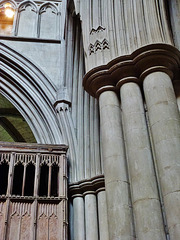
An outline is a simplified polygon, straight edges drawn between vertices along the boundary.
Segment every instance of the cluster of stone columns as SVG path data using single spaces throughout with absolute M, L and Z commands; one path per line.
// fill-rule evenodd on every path
M 102 142 L 103 157 L 105 178 L 106 191 L 107 195 L 108 212 L 109 232 L 109 239 L 121 239 L 118 236 L 125 239 L 130 239 L 133 237 L 133 233 L 131 225 L 131 219 L 132 217 L 130 200 L 129 193 L 129 182 L 128 182 L 126 166 L 124 144 L 123 140 L 122 125 L 120 119 L 120 107 L 118 97 L 114 91 L 106 91 L 99 95 L 100 118 L 100 122 Z
M 101 191 L 96 194 L 93 192 L 86 192 L 84 196 L 75 196 L 74 195 L 73 200 L 74 228 L 74 240 L 105 240 L 109 240 L 108 228 L 107 219 L 107 212 L 106 199 L 105 190 Z
M 167 219 L 167 226 L 171 240 L 175 240 L 180 238 L 180 116 L 172 83 L 172 79 L 173 73 L 177 74 L 177 69 L 179 64 L 180 54 L 172 47 L 163 44 L 156 46 L 155 45 L 140 49 L 128 57 L 109 63 L 109 70 L 100 68 L 87 74 L 84 79 L 84 84 L 85 88 L 90 94 L 99 98 L 101 135 L 102 141 L 102 151 L 104 168 L 109 231 L 109 240 L 120 240 L 133 239 L 135 233 L 138 240 L 162 239 L 167 239 L 163 216 L 165 215 Z M 150 132 L 148 132 L 147 123 L 144 107 L 145 102 L 149 118 Z M 124 68 L 124 64 L 129 60 L 129 67 Z M 161 204 L 164 204 L 165 214 L 162 211 Z M 154 149 L 155 155 L 152 157 L 152 146 Z M 154 163 L 157 167 L 157 171 L 155 171 Z M 162 196 L 162 201 L 160 201 L 160 193 Z M 150 142 L 149 133 L 152 137 Z
M 120 89 L 120 94 L 123 118 L 123 124 L 126 144 L 127 150 L 127 158 L 131 187 L 132 203 L 134 212 L 136 228 L 137 234 L 139 239 L 165 239 L 165 235 L 164 231 L 159 199 L 152 157 L 146 122 L 144 109 L 143 102 L 140 89 L 138 85 L 134 82 L 130 82 L 122 85 Z
M 70 193 L 72 201 L 73 209 L 73 230 L 74 234 L 73 239 L 76 240 L 109 240 L 108 226 L 107 219 L 107 210 L 106 197 L 104 185 L 104 176 L 100 175 L 95 177 L 92 179 L 86 179 L 77 183 L 70 184 Z

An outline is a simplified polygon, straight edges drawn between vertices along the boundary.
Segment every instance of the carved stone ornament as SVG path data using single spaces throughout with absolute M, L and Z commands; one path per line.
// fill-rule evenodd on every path
M 29 7 L 31 7 L 31 11 L 35 11 L 33 12 L 37 13 L 37 7 L 34 2 L 30 1 L 24 1 L 26 2 L 22 2 L 19 7 L 18 10 L 20 12 L 25 11 L 27 7 L 31 6 Z
M 6 0 L 3 0 L 5 1 L 1 1 L 0 4 L 0 8 L 4 8 L 6 3 L 10 3 L 12 7 L 12 8 L 16 9 L 17 7 L 16 1 L 15 3 L 13 0 L 8 0 L 10 1 Z
M 91 35 L 95 34 L 96 33 L 103 32 L 106 28 L 102 26 L 98 26 L 96 29 L 94 28 L 91 29 L 90 34 Z
M 150 44 L 152 45 L 145 46 L 135 51 L 130 55 L 122 56 L 115 59 L 110 62 L 106 65 L 99 66 L 89 71 L 84 77 L 83 81 L 83 85 L 85 89 L 90 95 L 94 97 L 98 97 L 101 92 L 108 90 L 113 90 L 118 91 L 121 85 L 126 82 L 133 81 L 141 84 L 145 76 L 150 73 L 155 71 L 159 71 L 166 72 L 171 78 L 175 78 L 179 75 L 180 57 L 180 52 L 174 47 L 170 45 L 166 44 Z
M 93 44 L 90 44 L 89 47 L 89 55 L 91 55 L 92 53 L 96 53 L 99 49 L 101 51 L 105 49 L 109 49 L 109 41 L 108 43 L 107 39 L 104 39 L 102 42 L 98 40 Z
M 53 4 L 48 2 L 48 3 L 43 4 L 40 9 L 39 12 L 39 14 L 41 14 L 45 12 L 46 12 L 47 8 L 51 8 L 52 9 L 52 13 L 57 14 L 58 12 L 58 11 L 57 7 Z

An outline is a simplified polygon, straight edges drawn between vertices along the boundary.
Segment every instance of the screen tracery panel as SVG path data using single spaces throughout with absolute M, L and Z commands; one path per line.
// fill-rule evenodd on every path
M 60 240 L 67 239 L 67 175 L 66 158 L 65 156 L 67 148 L 58 147 L 54 145 L 55 150 L 52 150 L 52 145 L 41 145 L 41 150 L 37 144 L 38 149 L 30 149 L 29 145 L 24 145 L 22 149 L 19 145 L 11 150 L 6 148 L 4 144 L 0 144 L 0 172 L 4 171 L 4 174 L 0 175 L 0 239 L 11 240 L 17 239 L 29 240 L 34 239 Z M 45 185 L 44 183 L 44 178 L 48 179 Z

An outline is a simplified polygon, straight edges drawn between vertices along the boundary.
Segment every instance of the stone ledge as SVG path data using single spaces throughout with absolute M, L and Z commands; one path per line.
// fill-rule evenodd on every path
M 61 40 L 59 39 L 51 39 L 35 38 L 20 37 L 18 36 L 4 36 L 0 35 L 0 40 L 4 40 L 17 41 L 29 42 L 33 42 L 48 43 L 53 43 L 60 44 L 61 42 Z

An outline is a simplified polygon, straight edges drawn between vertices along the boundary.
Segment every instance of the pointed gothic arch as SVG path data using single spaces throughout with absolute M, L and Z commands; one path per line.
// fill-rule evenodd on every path
M 24 11 L 26 7 L 30 5 L 32 7 L 32 11 L 38 12 L 36 11 L 38 11 L 38 7 L 37 7 L 36 3 L 31 0 L 25 0 L 23 1 L 19 4 L 18 9 L 19 12 Z
M 57 144 L 62 143 L 62 135 L 57 120 L 55 116 L 55 110 L 53 106 L 55 99 L 56 93 L 55 88 L 46 75 L 29 60 L 9 47 L 2 43 L 0 43 L 1 53 L 2 51 L 1 58 L 2 65 L 0 75 L 0 90 L 1 94 L 5 97 L 17 108 L 24 118 L 30 127 L 38 143 L 50 143 Z
M 13 0 L 4 0 L 0 2 L 0 6 L 1 8 L 4 4 L 9 3 L 10 3 L 15 10 L 17 7 L 17 3 Z
M 17 3 L 13 0 L 3 0 L 1 1 L 0 2 L 0 18 L 1 20 L 0 24 L 1 26 L 0 31 L 0 35 L 11 36 L 14 34 L 14 30 L 15 26 L 17 11 Z M 10 5 L 14 12 L 14 15 L 10 18 L 6 18 L 5 10 L 7 6 L 7 4 L 11 4 Z
M 16 35 L 20 36 L 33 37 L 37 37 L 37 31 L 38 17 L 37 12 L 38 14 L 38 8 L 35 2 L 34 2 L 30 0 L 24 0 L 19 4 L 18 9 L 17 17 L 16 22 Z M 26 18 L 30 19 L 28 20 L 30 21 L 26 22 Z
M 38 26 L 38 37 L 43 38 L 49 38 L 56 39 L 59 35 L 59 17 L 60 13 L 57 7 L 54 3 L 48 2 L 46 2 L 41 5 L 39 9 Z

